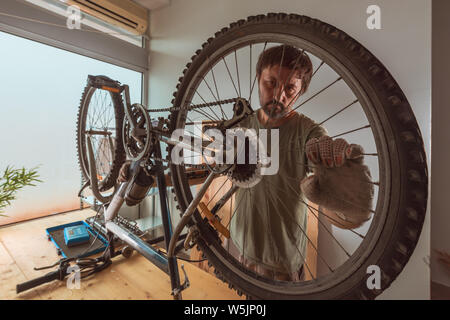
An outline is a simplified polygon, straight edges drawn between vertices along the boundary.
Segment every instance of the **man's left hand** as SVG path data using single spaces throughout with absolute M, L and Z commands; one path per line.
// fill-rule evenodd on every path
M 310 139 L 306 144 L 306 155 L 310 162 L 317 165 L 324 165 L 326 168 L 341 167 L 347 159 L 358 161 L 362 161 L 364 151 L 360 145 L 354 144 L 348 144 L 345 139 L 339 138 L 334 140 L 328 136 L 321 136 L 323 137 Z

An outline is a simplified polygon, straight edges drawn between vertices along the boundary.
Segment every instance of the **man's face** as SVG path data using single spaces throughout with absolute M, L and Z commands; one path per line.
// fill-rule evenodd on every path
M 285 67 L 280 67 L 278 64 L 273 66 L 269 66 L 262 70 L 259 80 L 259 94 L 260 104 L 263 110 L 270 118 L 275 119 L 281 118 L 287 114 L 292 109 L 293 105 L 299 96 L 299 92 L 301 89 L 301 81 L 298 77 L 298 72 L 292 72 L 292 69 Z

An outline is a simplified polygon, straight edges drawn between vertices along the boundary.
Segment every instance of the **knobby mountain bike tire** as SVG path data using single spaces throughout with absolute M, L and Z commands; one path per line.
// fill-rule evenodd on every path
M 86 181 L 90 180 L 88 156 L 88 151 L 86 143 L 86 131 L 90 130 L 107 133 L 108 135 L 97 134 L 92 134 L 92 140 L 97 176 L 99 179 L 99 191 L 105 191 L 111 189 L 116 183 L 120 168 L 126 159 L 122 138 L 122 133 L 124 117 L 124 109 L 122 97 L 120 93 L 106 90 L 93 85 L 89 81 L 83 92 L 80 102 L 77 118 L 77 132 L 76 132 L 78 160 L 83 179 Z M 112 139 L 113 151 L 108 140 L 109 135 Z M 102 77 L 112 82 L 110 78 Z
M 389 286 L 401 272 L 412 254 L 420 235 L 426 211 L 428 192 L 428 177 L 425 151 L 419 127 L 407 99 L 398 84 L 380 61 L 357 41 L 344 32 L 331 25 L 309 17 L 295 14 L 272 13 L 265 15 L 252 16 L 244 20 L 240 20 L 222 29 L 204 43 L 187 64 L 174 93 L 173 106 L 182 108 L 171 113 L 170 118 L 171 130 L 185 128 L 189 119 L 188 107 L 205 77 L 225 57 L 231 56 L 244 47 L 250 46 L 250 57 L 253 45 L 272 42 L 296 46 L 326 62 L 344 80 L 358 99 L 371 127 L 377 150 L 380 183 L 376 208 L 370 227 L 360 245 L 345 262 L 332 272 L 316 279 L 301 282 L 281 281 L 262 277 L 247 268 L 225 250 L 218 232 L 196 211 L 193 216 L 193 222 L 199 231 L 198 247 L 213 266 L 216 275 L 239 293 L 258 299 L 373 299 Z M 174 189 L 181 211 L 185 210 L 193 199 L 192 188 L 188 182 L 185 166 L 171 163 L 170 168 Z M 381 273 L 381 287 L 369 289 L 367 285 L 367 268 L 372 265 L 379 266 Z M 216 86 L 217 100 L 222 99 Z M 169 146 L 169 153 L 174 148 Z M 238 62 L 236 57 L 236 71 Z

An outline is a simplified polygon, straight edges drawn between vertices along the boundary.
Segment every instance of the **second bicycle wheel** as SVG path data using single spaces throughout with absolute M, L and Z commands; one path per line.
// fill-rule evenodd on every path
M 284 279 L 273 273 L 260 272 L 252 263 L 245 262 L 246 253 L 229 245 L 235 241 L 240 242 L 231 231 L 231 239 L 226 241 L 221 233 L 211 226 L 198 210 L 194 215 L 194 222 L 199 231 L 198 246 L 215 269 L 215 273 L 239 292 L 258 299 L 372 299 L 386 289 L 404 268 L 418 241 L 426 212 L 428 175 L 422 138 L 412 110 L 403 92 L 382 63 L 360 44 L 342 31 L 321 21 L 304 16 L 281 13 L 255 16 L 236 22 L 218 32 L 198 50 L 185 70 L 174 95 L 173 106 L 182 108 L 170 114 L 171 130 L 182 129 L 193 137 L 202 135 L 204 125 L 229 120 L 233 114 L 232 106 L 220 102 L 244 97 L 256 111 L 258 105 L 259 81 L 256 75 L 255 64 L 261 51 L 278 46 L 296 47 L 310 57 L 314 70 L 309 88 L 292 107 L 292 111 L 307 116 L 326 128 L 332 138 L 340 137 L 364 147 L 365 162 L 372 174 L 372 180 L 368 181 L 374 189 L 374 197 L 370 220 L 359 228 L 346 230 L 332 226 L 324 219 L 327 215 L 319 208 L 307 203 L 308 216 L 296 217 L 281 206 L 273 209 L 280 213 L 279 219 L 266 220 L 257 215 L 247 218 L 259 225 L 243 226 L 244 242 L 258 240 L 258 234 L 274 239 L 283 235 L 298 246 L 297 251 L 303 259 L 303 277 L 296 279 Z M 244 167 L 218 179 L 213 189 L 203 200 L 208 207 L 213 208 L 222 197 L 237 189 L 236 197 L 223 198 L 228 201 L 217 214 L 225 227 L 229 228 L 238 214 L 246 214 L 239 206 L 250 208 L 252 194 L 257 186 L 266 183 L 267 190 L 277 188 L 264 176 L 257 185 L 237 183 L 252 176 L 252 167 Z M 180 208 L 183 212 L 189 205 L 199 188 L 190 185 L 186 172 L 190 164 L 202 162 L 202 156 L 186 150 L 184 163 L 170 165 L 173 184 Z M 371 265 L 380 269 L 380 286 L 370 287 L 367 282 Z M 280 151 L 280 166 L 290 152 L 296 152 L 295 147 Z M 292 197 L 302 199 L 300 188 L 291 191 Z M 271 240 L 265 243 L 267 251 L 278 240 Z M 301 179 L 294 173 L 303 171 L 297 167 L 293 172 L 292 180 Z M 269 195 L 264 201 L 282 203 Z M 205 108 L 188 108 L 203 103 Z M 292 261 L 279 261 L 284 266 Z M 281 250 L 274 245 L 272 250 Z
M 99 191 L 106 191 L 113 187 L 116 183 L 120 167 L 124 162 L 126 158 L 122 140 L 122 130 L 124 118 L 124 109 L 122 99 L 119 88 L 119 83 L 104 76 L 89 76 L 87 85 L 84 90 L 81 100 L 78 114 L 77 127 L 77 151 L 80 168 L 85 181 L 90 180 L 90 175 L 88 157 L 88 149 L 86 143 L 86 137 L 90 134 L 92 143 L 95 163 L 99 185 Z

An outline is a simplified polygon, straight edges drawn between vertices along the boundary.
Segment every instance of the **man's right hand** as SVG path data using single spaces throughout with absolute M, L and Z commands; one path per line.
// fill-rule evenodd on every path
M 364 163 L 364 152 L 361 146 L 354 144 L 349 144 L 343 139 L 338 139 L 334 140 L 327 136 L 322 136 L 320 139 L 314 138 L 308 141 L 306 145 L 306 152 L 309 163 L 313 164 L 313 174 L 303 179 L 300 186 L 303 193 L 310 201 L 320 206 L 322 210 L 326 209 L 330 216 L 334 216 L 334 220 L 338 222 L 336 226 L 346 229 L 359 227 L 371 217 L 374 194 L 374 187 L 369 169 Z

